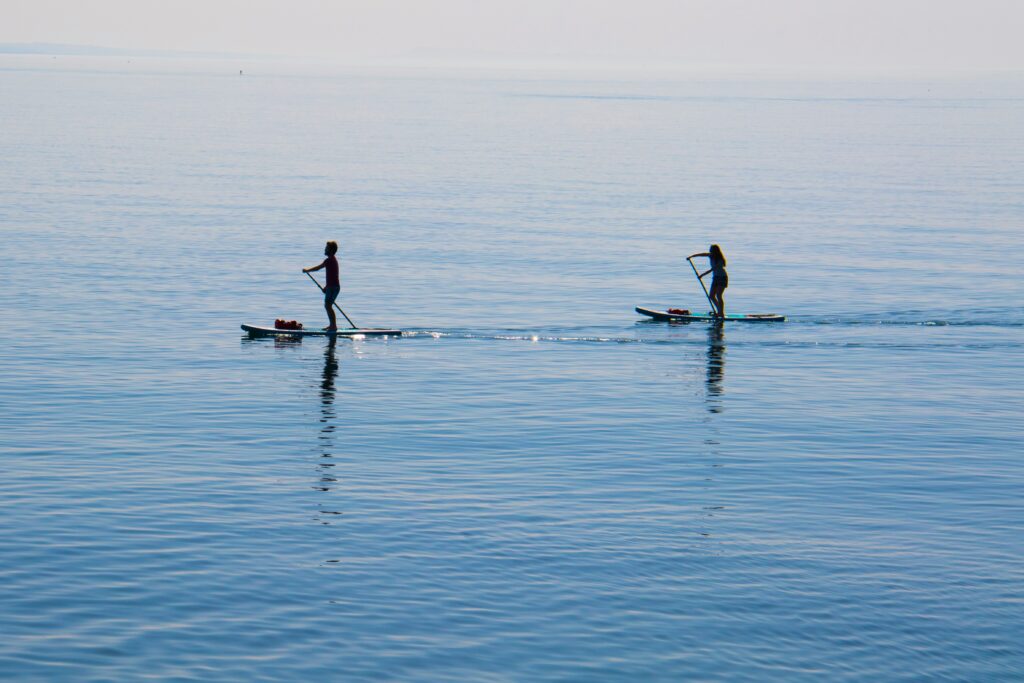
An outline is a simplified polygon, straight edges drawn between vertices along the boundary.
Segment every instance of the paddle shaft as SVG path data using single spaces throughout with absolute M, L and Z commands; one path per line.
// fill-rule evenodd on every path
M 333 304 L 336 309 L 343 315 L 353 329 L 358 329 L 358 328 L 338 305 L 335 301 Z M 315 283 L 320 290 L 326 294 L 324 287 L 308 272 L 306 272 L 307 276 Z
M 690 258 L 687 259 L 691 266 L 697 278 L 700 283 L 711 306 L 713 311 L 721 315 L 716 305 L 712 300 L 708 291 L 700 275 L 695 266 Z

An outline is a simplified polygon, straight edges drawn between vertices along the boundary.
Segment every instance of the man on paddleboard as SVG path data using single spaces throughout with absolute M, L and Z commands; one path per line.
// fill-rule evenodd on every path
M 338 248 L 337 242 L 332 240 L 326 243 L 324 253 L 326 257 L 319 265 L 303 269 L 304 274 L 326 268 L 326 285 L 324 289 L 324 304 L 329 320 L 329 327 L 323 329 L 330 331 L 337 330 L 336 316 L 333 307 L 336 299 L 340 292 L 339 267 L 336 255 Z
M 725 268 L 727 260 L 718 244 L 712 244 L 707 252 L 693 254 L 688 259 L 699 257 L 709 257 L 711 268 L 697 277 L 702 278 L 710 273 L 713 274 L 711 286 L 708 295 L 717 311 L 715 311 L 718 317 L 725 318 L 725 308 L 723 294 L 728 285 L 728 275 Z

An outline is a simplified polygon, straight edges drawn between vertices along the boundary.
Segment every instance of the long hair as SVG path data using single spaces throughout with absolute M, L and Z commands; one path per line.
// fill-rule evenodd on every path
M 709 249 L 709 253 L 712 259 L 718 262 L 720 262 L 723 267 L 727 265 L 726 259 L 721 249 L 718 244 L 712 244 Z

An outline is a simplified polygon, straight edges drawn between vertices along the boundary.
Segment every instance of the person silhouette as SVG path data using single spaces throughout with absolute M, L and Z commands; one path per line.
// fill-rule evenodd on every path
M 725 268 L 727 262 L 721 249 L 718 244 L 712 244 L 707 252 L 697 253 L 690 256 L 688 260 L 697 257 L 709 257 L 711 268 L 702 274 L 698 274 L 698 278 L 702 280 L 709 272 L 713 274 L 711 286 L 708 295 L 716 311 L 712 312 L 719 317 L 725 318 L 724 290 L 728 287 L 728 275 Z
M 321 269 L 326 269 L 326 284 L 323 288 L 324 298 L 324 305 L 329 321 L 329 325 L 324 331 L 337 331 L 337 325 L 336 316 L 334 310 L 334 304 L 340 292 L 339 266 L 336 256 L 338 249 L 338 243 L 332 240 L 327 242 L 324 249 L 325 259 L 315 267 L 303 268 L 303 272 L 307 274 Z

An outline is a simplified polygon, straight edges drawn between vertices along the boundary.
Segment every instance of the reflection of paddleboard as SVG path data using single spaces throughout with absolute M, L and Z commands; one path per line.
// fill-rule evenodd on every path
M 280 329 L 269 327 L 264 327 L 242 324 L 241 329 L 247 332 L 252 336 L 271 335 L 304 336 L 321 336 L 350 337 L 359 335 L 368 336 L 401 336 L 402 331 L 393 329 L 339 329 L 335 331 L 328 331 L 320 329 L 304 329 L 300 330 Z
M 721 318 L 706 314 L 676 314 L 640 307 L 635 307 L 636 312 L 648 316 L 657 320 L 670 321 L 697 322 L 717 322 L 724 320 Z M 786 320 L 785 316 L 774 314 L 755 314 L 737 315 L 731 314 L 725 316 L 724 321 L 729 322 L 781 322 Z

